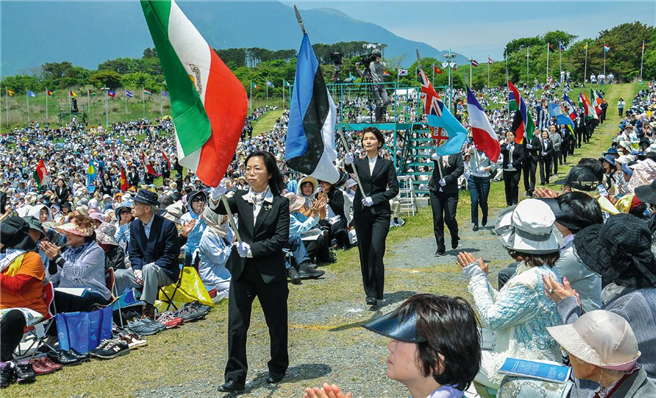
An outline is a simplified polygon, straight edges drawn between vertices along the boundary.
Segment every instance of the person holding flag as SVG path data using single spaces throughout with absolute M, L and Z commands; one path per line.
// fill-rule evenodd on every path
M 474 146 L 468 150 L 471 174 L 468 178 L 468 187 L 471 199 L 471 221 L 473 225 L 473 231 L 478 231 L 478 207 L 480 206 L 482 213 L 482 226 L 487 226 L 488 210 L 488 197 L 490 189 L 490 181 L 497 168 L 496 163 L 500 154 L 500 148 L 497 136 L 480 104 L 468 86 L 467 88 L 467 106 L 471 127 L 474 144 Z

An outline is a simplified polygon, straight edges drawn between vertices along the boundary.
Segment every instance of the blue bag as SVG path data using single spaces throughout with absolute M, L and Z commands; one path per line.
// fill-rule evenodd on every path
M 112 339 L 112 307 L 108 306 L 91 312 L 75 312 L 56 314 L 56 322 L 58 334 L 59 348 L 64 351 L 68 351 L 72 348 L 79 353 L 84 354 L 96 348 L 103 339 Z

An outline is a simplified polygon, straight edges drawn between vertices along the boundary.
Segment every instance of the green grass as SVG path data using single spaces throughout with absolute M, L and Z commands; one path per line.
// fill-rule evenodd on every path
M 253 135 L 254 137 L 258 136 L 262 134 L 266 131 L 271 129 L 275 124 L 277 119 L 281 117 L 283 113 L 283 110 L 279 109 L 278 110 L 268 111 L 252 124 L 253 128 Z
M 227 304 L 225 300 L 213 310 L 204 321 L 194 323 L 148 338 L 148 346 L 111 361 L 93 361 L 39 378 L 33 385 L 15 385 L 2 391 L 2 397 L 135 396 L 138 390 L 151 391 L 187 383 L 210 383 L 215 386 L 221 383 L 227 348 Z M 312 312 L 316 308 L 360 296 L 362 290 L 357 249 L 337 252 L 338 262 L 327 268 L 326 280 L 318 282 L 312 281 L 290 288 L 289 310 L 292 314 Z M 294 362 L 294 353 L 300 350 L 319 352 L 338 343 L 338 350 L 356 349 L 365 336 L 356 328 L 371 315 L 350 318 L 335 314 L 320 324 L 299 321 L 290 325 L 290 350 L 293 366 L 302 365 Z M 456 264 L 445 264 L 438 267 L 432 266 L 432 258 L 417 258 L 417 266 L 410 270 L 387 269 L 385 289 L 389 292 L 412 291 L 463 296 L 470 299 Z M 387 242 L 387 253 L 391 256 L 395 247 L 411 239 L 432 237 L 432 216 L 429 208 L 422 208 L 416 216 L 407 218 L 405 227 L 391 230 Z M 569 164 L 558 173 L 562 176 L 582 157 L 596 157 L 609 146 L 619 120 L 611 104 L 607 122 L 597 128 L 591 143 L 576 151 L 576 157 L 567 159 Z M 250 331 L 249 352 L 268 352 L 266 325 L 257 301 L 255 301 Z M 300 396 L 305 386 L 320 384 L 315 379 L 281 383 L 274 396 Z M 628 84 L 605 86 L 609 102 L 614 105 L 619 97 L 632 98 L 641 86 Z M 489 202 L 492 214 L 505 206 L 503 183 L 492 183 Z M 465 228 L 469 220 L 469 194 L 462 191 L 459 200 L 458 222 Z M 503 267 L 502 261 L 492 262 L 491 270 L 495 271 Z M 257 362 L 251 365 L 262 370 L 266 365 Z M 344 364 L 344 369 L 332 369 L 338 373 L 352 364 Z M 482 236 L 492 244 L 493 237 Z M 256 392 L 261 395 L 267 391 L 261 389 Z

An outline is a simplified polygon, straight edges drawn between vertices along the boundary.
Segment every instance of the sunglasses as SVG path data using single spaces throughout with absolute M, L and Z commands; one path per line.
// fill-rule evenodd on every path
M 202 198 L 200 197 L 196 197 L 192 199 L 192 202 L 200 202 L 204 203 L 206 201 Z

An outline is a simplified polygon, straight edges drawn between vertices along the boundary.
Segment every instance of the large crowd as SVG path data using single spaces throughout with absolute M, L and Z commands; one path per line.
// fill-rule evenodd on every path
M 539 187 L 535 178 L 539 167 L 540 185 L 547 184 L 574 151 L 589 142 L 597 125 L 605 121 L 608 104 L 604 101 L 596 120 L 588 120 L 581 109 L 571 129 L 551 118 L 539 121 L 532 140 L 516 145 L 509 109 L 503 106 L 487 113 L 499 139 L 502 157 L 492 163 L 469 138 L 462 151 L 458 186 L 471 192 L 473 228 L 477 231 L 479 205 L 486 225 L 490 182 L 504 180 L 507 209 L 499 215 L 494 230 L 514 263 L 500 274 L 498 290 L 487 279 L 487 265 L 462 251 L 457 259 L 467 277 L 480 323 L 497 342 L 481 351 L 474 310 L 464 300 L 426 295 L 414 297 L 384 319 L 408 324 L 405 332 L 389 323 L 369 324 L 366 328 L 394 339 L 396 349 L 419 349 L 422 361 L 408 361 L 410 374 L 403 374 L 399 366 L 413 356 L 399 354 L 398 370 L 387 375 L 404 383 L 417 398 L 448 385 L 454 398 L 473 381 L 493 391 L 505 382 L 499 369 L 507 357 L 562 362 L 565 351 L 574 370 L 573 397 L 599 392 L 607 396 L 649 396 L 656 391 L 656 350 L 653 345 L 656 313 L 656 89 L 652 83 L 627 104 L 621 98 L 617 108 L 622 119 L 612 145 L 596 159 L 583 159 L 559 182 L 562 192 Z M 215 193 L 177 162 L 172 120 L 165 119 L 131 121 L 93 128 L 76 124 L 54 128 L 34 123 L 0 138 L 0 207 L 2 255 L 2 387 L 15 380 L 34 381 L 34 372 L 45 374 L 67 364 L 79 363 L 86 354 L 56 349 L 56 325 L 51 326 L 45 346 L 51 354 L 32 356 L 29 362 L 13 360 L 26 326 L 25 314 L 17 308 L 29 308 L 47 318 L 50 311 L 42 300 L 44 285 L 52 283 L 56 312 L 90 311 L 109 304 L 117 297 L 133 292 L 142 303 L 141 318 L 131 321 L 117 338 L 104 340 L 90 355 L 110 359 L 144 343 L 141 337 L 159 332 L 210 310 L 195 302 L 173 313 L 155 314 L 159 288 L 177 283 L 181 267 L 194 267 L 213 302 L 230 297 L 231 272 L 226 268 L 237 235 L 228 216 L 209 205 Z M 335 184 L 302 175 L 286 167 L 284 148 L 289 112 L 285 110 L 271 129 L 253 137 L 253 122 L 270 109 L 257 109 L 248 117 L 225 181 L 226 197 L 250 188 L 246 162 L 253 153 L 268 153 L 283 174 L 280 194 L 288 199 L 290 228 L 283 248 L 288 280 L 293 284 L 325 275 L 319 267 L 335 262 L 335 250 L 348 250 L 358 241 L 353 226 L 353 204 L 358 184 L 342 160 L 349 151 L 360 157 L 365 152 L 358 132 L 345 132 L 348 148 L 338 145 L 340 178 Z M 528 106 L 537 121 L 539 110 L 569 91 L 565 82 L 547 86 L 521 87 Z M 344 103 L 344 119 L 356 121 L 376 108 L 364 94 Z M 423 121 L 416 111 L 417 97 L 392 98 L 390 106 L 378 119 L 392 120 L 396 103 L 403 103 L 411 121 Z M 466 92 L 454 92 L 454 115 L 467 127 Z M 482 106 L 505 103 L 508 89 L 498 88 L 483 92 Z M 398 198 L 390 200 L 393 213 L 389 228 L 403 225 Z M 334 386 L 306 390 L 306 396 L 331 396 L 340 390 Z M 434 319 L 445 311 L 458 313 L 450 326 Z M 382 158 L 392 158 L 393 136 L 387 133 Z M 470 337 L 454 339 L 444 336 L 451 330 L 471 330 Z M 526 200 L 519 203 L 519 179 L 523 170 Z M 252 256 L 251 248 L 236 246 L 241 256 Z M 113 287 L 106 283 L 109 274 L 116 275 Z M 632 390 L 636 395 L 619 395 L 617 391 Z M 71 293 L 77 287 L 85 291 L 84 296 Z M 400 170 L 412 172 L 411 166 L 399 165 Z M 417 153 L 431 157 L 430 149 Z M 622 348 L 605 352 L 608 345 Z

